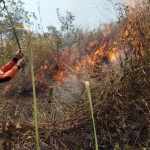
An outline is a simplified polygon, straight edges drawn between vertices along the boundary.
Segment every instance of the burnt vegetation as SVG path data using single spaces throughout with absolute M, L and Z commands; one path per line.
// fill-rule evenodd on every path
M 58 31 L 54 26 L 48 26 L 48 32 L 43 34 L 37 33 L 32 33 L 32 43 L 34 58 L 34 66 L 35 80 L 37 99 L 37 109 L 39 128 L 40 144 L 41 150 L 94 150 L 95 148 L 93 128 L 89 103 L 85 89 L 82 81 L 89 80 L 91 87 L 91 93 L 97 134 L 99 150 L 150 150 L 150 54 L 150 5 L 149 1 L 144 1 L 140 7 L 132 7 L 121 4 L 115 4 L 119 13 L 118 21 L 100 26 L 100 28 L 90 31 L 77 28 L 72 24 L 75 18 L 70 12 L 67 12 L 65 17 L 61 15 L 59 9 L 57 9 L 58 19 L 62 25 L 62 30 Z M 32 88 L 29 59 L 28 44 L 27 34 L 22 31 L 18 34 L 21 45 L 25 53 L 25 57 L 27 65 L 13 80 L 7 83 L 1 83 L 0 90 L 1 94 L 0 99 L 0 121 L 1 125 L 0 140 L 0 149 L 9 150 L 17 150 L 36 149 L 32 96 Z M 0 62 L 1 66 L 12 58 L 14 50 L 17 46 L 15 40 L 8 34 L 4 38 L 1 34 L 0 51 Z M 2 24 L 8 21 L 6 15 Z

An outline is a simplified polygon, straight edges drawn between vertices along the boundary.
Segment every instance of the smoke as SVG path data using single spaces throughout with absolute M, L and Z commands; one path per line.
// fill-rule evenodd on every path
M 143 0 L 125 0 L 126 5 L 131 6 L 129 7 L 135 8 L 142 7 L 143 3 Z

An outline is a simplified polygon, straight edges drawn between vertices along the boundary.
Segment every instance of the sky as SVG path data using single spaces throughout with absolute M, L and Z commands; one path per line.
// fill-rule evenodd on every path
M 58 20 L 56 9 L 59 8 L 59 13 L 63 16 L 65 16 L 67 11 L 71 12 L 75 17 L 74 25 L 81 28 L 92 29 L 97 28 L 100 24 L 105 23 L 118 20 L 117 19 L 117 15 L 114 8 L 113 4 L 108 0 L 22 0 L 25 4 L 25 9 L 32 12 L 36 12 L 35 13 L 38 19 L 37 20 L 33 20 L 34 24 L 31 29 L 35 31 L 38 30 L 38 24 L 42 25 L 44 31 L 47 31 L 47 26 L 54 25 L 59 31 L 61 23 Z M 123 0 L 113 0 L 111 1 L 115 4 L 119 2 L 123 2 Z M 40 15 L 39 13 L 40 10 Z M 41 17 L 41 22 L 40 20 Z

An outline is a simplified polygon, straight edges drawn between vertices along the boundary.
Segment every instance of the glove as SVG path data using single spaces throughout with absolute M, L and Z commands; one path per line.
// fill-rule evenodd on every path
M 24 67 L 26 64 L 23 58 L 19 59 L 16 65 L 19 69 L 22 67 Z
M 23 58 L 24 54 L 22 50 L 18 50 L 15 57 L 16 57 L 18 61 L 20 59 Z

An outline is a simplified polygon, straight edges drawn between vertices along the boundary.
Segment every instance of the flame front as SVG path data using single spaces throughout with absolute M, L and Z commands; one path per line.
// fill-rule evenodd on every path
M 87 49 L 87 55 L 82 56 L 81 59 L 75 62 L 75 60 L 74 58 L 80 54 L 77 53 L 79 53 L 78 51 L 68 50 L 68 49 L 61 52 L 63 53 L 59 55 L 60 59 L 59 57 L 60 63 L 61 61 L 58 71 L 57 69 L 57 74 L 55 75 L 55 79 L 58 86 L 59 86 L 63 83 L 61 82 L 72 80 L 76 80 L 76 77 L 74 77 L 82 74 L 86 74 L 87 76 L 91 77 L 91 69 L 89 69 L 89 67 L 94 68 L 91 66 L 95 66 L 105 67 L 109 65 L 110 63 L 114 63 L 116 60 L 116 56 L 115 49 L 110 50 L 107 42 L 99 44 L 97 40 L 90 43 Z M 94 51 L 94 47 L 99 47 L 95 50 Z
M 93 65 L 98 64 L 102 62 L 102 58 L 104 55 L 104 50 L 106 46 L 106 44 L 105 44 L 101 46 L 94 52 L 96 53 L 94 53 L 90 56 L 91 60 L 91 61 Z
M 73 81 L 77 80 L 78 78 L 82 78 L 83 76 L 90 77 L 91 77 L 92 71 L 98 67 L 99 65 L 99 68 L 107 67 L 109 64 L 109 63 L 113 63 L 117 60 L 116 59 L 115 49 L 110 50 L 109 47 L 109 41 L 102 41 L 94 40 L 96 41 L 91 41 L 85 52 L 87 52 L 85 54 L 81 55 L 79 50 L 78 49 L 78 45 L 76 48 L 72 49 L 65 49 L 58 54 L 58 63 L 59 67 L 57 69 L 53 64 L 53 68 L 52 65 L 50 69 L 48 66 L 48 64 L 46 61 L 41 67 L 41 68 L 43 71 L 39 73 L 39 75 L 35 77 L 35 80 L 38 86 L 38 79 L 42 77 L 43 78 L 45 77 L 45 73 L 48 71 L 51 72 L 56 71 L 56 73 L 54 76 L 55 80 L 55 84 L 57 84 L 57 86 L 61 86 L 63 82 L 69 82 L 70 80 Z
M 61 69 L 60 68 L 57 72 L 56 76 L 55 74 L 55 79 L 57 83 L 57 85 L 61 85 L 63 80 L 64 71 Z
M 118 54 L 116 52 L 116 48 L 113 48 L 110 52 L 109 54 L 110 62 L 113 63 L 115 62 L 118 56 Z
M 105 44 L 99 46 L 99 47 L 90 57 L 92 64 L 95 65 L 95 64 L 102 65 L 106 64 L 113 63 L 116 61 L 116 49 L 114 48 L 111 50 L 108 48 L 106 43 L 103 43 Z
M 116 53 L 110 53 L 109 58 L 110 56 L 110 60 L 112 63 L 115 62 L 116 57 L 115 54 Z

